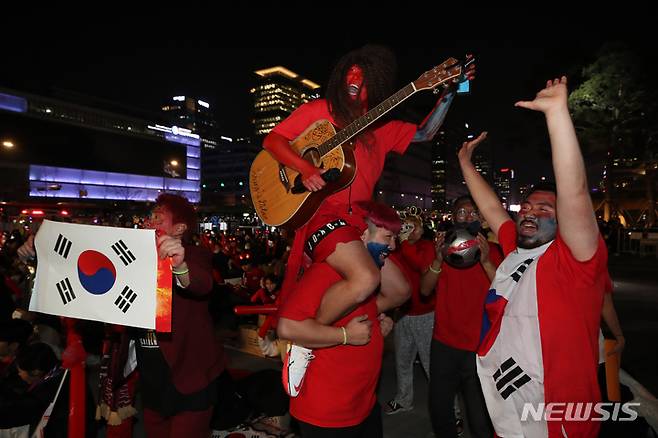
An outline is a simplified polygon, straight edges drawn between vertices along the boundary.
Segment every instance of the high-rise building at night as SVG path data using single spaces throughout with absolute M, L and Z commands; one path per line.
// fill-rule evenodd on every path
M 411 143 L 404 155 L 392 153 L 387 156 L 382 174 L 375 188 L 374 199 L 386 203 L 399 210 L 412 206 L 422 209 L 432 209 L 431 187 L 432 183 L 432 142 L 425 143 Z
M 217 130 L 217 124 L 209 104 L 203 100 L 188 96 L 174 96 L 168 104 L 162 106 L 162 110 L 166 120 L 171 126 L 176 126 L 185 128 L 203 137 L 215 138 Z
M 489 182 L 493 182 L 493 170 L 491 153 L 489 148 L 484 147 L 484 148 L 476 150 L 473 156 L 473 163 L 477 171 Z
M 529 183 L 527 184 L 519 185 L 519 201 L 523 200 L 530 191 L 533 185 L 534 184 Z
M 445 155 L 446 151 L 445 135 L 442 131 L 432 143 L 431 149 L 432 151 L 432 180 L 431 187 L 432 209 L 442 212 L 447 208 L 447 197 L 446 193 L 447 175 L 447 163 Z
M 254 131 L 256 138 L 261 138 L 268 133 L 280 122 L 302 104 L 319 97 L 319 85 L 312 81 L 304 78 L 282 66 L 268 68 L 259 70 L 254 73 L 259 77 L 259 83 L 251 90 L 254 100 Z
M 506 208 L 509 208 L 511 204 L 515 204 L 517 202 L 514 198 L 515 173 L 513 169 L 509 168 L 502 168 L 495 172 L 494 185 L 495 189 L 499 196 L 501 201 Z
M 211 206 L 216 210 L 220 210 L 224 207 L 249 206 L 250 202 L 249 187 L 248 183 L 250 166 L 258 152 L 262 149 L 259 143 L 254 142 L 249 138 L 237 138 L 221 135 L 215 150 L 204 150 L 204 159 L 202 179 L 202 189 L 204 200 L 204 205 Z
M 193 97 L 180 95 L 172 97 L 170 102 L 162 106 L 163 115 L 168 125 L 184 128 L 200 137 L 203 150 L 213 149 L 217 146 L 218 134 L 217 123 L 209 103 L 201 99 Z

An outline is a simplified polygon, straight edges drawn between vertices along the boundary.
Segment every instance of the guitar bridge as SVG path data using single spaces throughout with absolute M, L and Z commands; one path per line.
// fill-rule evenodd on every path
M 279 164 L 279 173 L 278 171 L 280 181 L 283 185 L 288 193 L 289 193 L 291 189 L 290 182 L 285 169 L 285 166 Z

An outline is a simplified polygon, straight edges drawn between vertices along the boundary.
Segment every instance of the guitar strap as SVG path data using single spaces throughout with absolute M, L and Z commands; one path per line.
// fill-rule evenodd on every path
M 324 225 L 312 234 L 307 240 L 305 246 L 305 251 L 310 258 L 314 250 L 321 241 L 333 231 L 337 229 L 348 225 L 347 222 L 341 219 L 337 219 Z

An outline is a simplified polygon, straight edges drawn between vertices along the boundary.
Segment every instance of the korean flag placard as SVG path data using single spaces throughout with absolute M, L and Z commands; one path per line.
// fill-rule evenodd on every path
M 155 329 L 156 302 L 157 260 L 155 231 L 64 223 L 44 220 L 35 238 L 35 244 L 38 260 L 34 289 L 30 304 L 31 311 L 150 329 Z

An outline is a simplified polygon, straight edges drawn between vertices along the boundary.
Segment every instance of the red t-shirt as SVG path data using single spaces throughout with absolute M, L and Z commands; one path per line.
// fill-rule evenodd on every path
M 383 349 L 383 339 L 377 316 L 376 298 L 374 294 L 350 314 L 335 323 L 336 327 L 344 326 L 356 316 L 367 314 L 372 323 L 372 333 L 370 342 L 363 346 L 342 345 L 328 348 L 314 349 L 315 358 L 310 363 L 306 372 L 303 385 L 297 397 L 290 398 L 290 412 L 292 416 L 304 422 L 320 427 L 349 427 L 357 425 L 364 421 L 371 411 L 376 401 L 376 388 L 381 368 Z M 298 321 L 315 317 L 326 289 L 343 278 L 328 263 L 315 263 L 307 270 L 295 289 L 287 298 L 280 310 L 280 317 Z
M 432 262 L 435 257 L 435 250 L 433 242 L 422 239 L 411 245 L 408 241 L 403 241 L 400 245 L 400 250 L 401 256 L 404 260 L 414 271 L 418 280 L 417 284 L 412 286 L 409 308 L 406 314 L 412 316 L 422 315 L 435 311 L 435 294 L 425 297 L 420 292 L 420 277 Z
M 403 275 L 409 286 L 412 292 L 412 298 L 413 296 L 413 290 L 418 291 L 420 286 L 420 276 L 407 262 L 402 255 L 401 250 L 396 250 L 389 255 L 387 259 L 396 265 Z M 403 310 L 405 310 L 405 314 L 408 314 L 408 306 L 410 303 L 409 299 L 402 307 Z
M 554 402 L 595 402 L 600 400 L 597 378 L 598 340 L 603 296 L 608 278 L 607 271 L 607 250 L 603 239 L 599 237 L 598 248 L 590 260 L 582 262 L 576 260 L 558 232 L 556 239 L 537 260 L 536 279 L 537 309 L 540 339 L 542 355 L 544 400 L 546 404 Z M 597 436 L 600 423 L 596 422 L 547 421 L 549 436 L 562 436 L 561 427 L 565 429 L 569 436 Z M 517 230 L 514 221 L 507 221 L 500 227 L 498 236 L 504 252 L 508 254 L 516 249 Z
M 389 152 L 404 153 L 417 129 L 415 124 L 394 120 L 383 124 L 374 124 L 375 128 L 370 130 L 374 138 L 372 150 L 368 150 L 360 140 L 356 141 L 355 155 L 357 170 L 353 183 L 348 187 L 326 198 L 319 209 L 346 214 L 350 199 L 353 204 L 358 201 L 367 201 L 371 200 L 374 188 L 383 170 L 386 154 Z M 328 120 L 335 125 L 334 119 L 329 112 L 327 101 L 323 99 L 317 99 L 301 106 L 271 131 L 292 141 L 296 138 L 310 125 L 317 120 L 324 119 Z
M 436 297 L 435 318 L 433 338 L 454 348 L 476 352 L 480 341 L 485 300 L 487 296 L 491 282 L 480 263 L 464 269 L 454 268 L 444 262 L 441 267 L 441 271 L 436 288 Z M 490 253 L 489 257 L 493 264 L 497 267 L 503 259 L 501 251 L 496 244 L 489 242 Z

